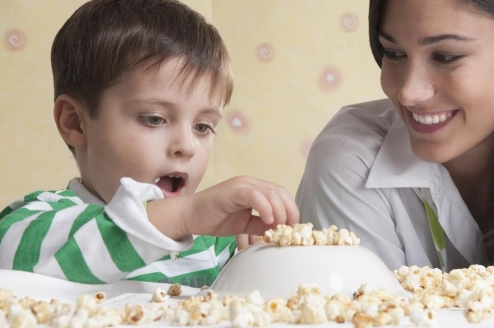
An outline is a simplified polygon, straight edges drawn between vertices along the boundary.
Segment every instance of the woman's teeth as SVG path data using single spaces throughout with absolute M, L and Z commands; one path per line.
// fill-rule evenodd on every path
M 420 123 L 421 124 L 429 125 L 436 124 L 440 123 L 445 121 L 452 116 L 452 112 L 447 112 L 449 113 L 445 113 L 438 115 L 426 115 L 422 114 L 422 115 L 414 113 L 413 112 L 413 117 L 415 121 Z
M 154 181 L 155 184 L 159 182 L 160 180 L 160 178 L 156 178 Z

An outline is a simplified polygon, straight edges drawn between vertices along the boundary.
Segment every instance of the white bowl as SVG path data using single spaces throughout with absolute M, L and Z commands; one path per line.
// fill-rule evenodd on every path
M 351 297 L 358 288 L 365 284 L 371 289 L 384 288 L 396 295 L 403 296 L 407 293 L 401 286 L 393 274 L 380 258 L 368 249 L 361 246 L 287 246 L 265 245 L 253 245 L 244 249 L 230 259 L 215 281 L 211 288 L 219 294 L 232 294 L 242 297 L 257 289 L 263 298 L 281 297 L 289 298 L 296 292 L 300 284 L 309 283 L 318 285 L 323 295 L 338 293 Z

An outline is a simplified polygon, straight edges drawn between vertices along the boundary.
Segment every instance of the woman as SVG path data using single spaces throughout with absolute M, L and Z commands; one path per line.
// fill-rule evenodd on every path
M 486 264 L 489 257 L 491 221 L 494 217 L 494 176 L 494 5 L 494 1 L 478 0 L 371 0 L 369 17 L 371 49 L 381 70 L 381 86 L 388 99 L 344 107 L 328 124 L 313 143 L 297 196 L 302 220 L 310 221 L 319 229 L 333 224 L 354 231 L 361 239 L 361 244 L 378 254 L 391 270 L 403 265 L 412 265 L 437 267 L 446 271 L 474 264 Z

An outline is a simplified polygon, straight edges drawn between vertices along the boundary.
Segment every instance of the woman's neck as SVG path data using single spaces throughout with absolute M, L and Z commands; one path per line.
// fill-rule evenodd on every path
M 494 219 L 494 144 L 490 142 L 484 142 L 460 157 L 443 164 L 448 171 L 471 213 L 483 231 Z

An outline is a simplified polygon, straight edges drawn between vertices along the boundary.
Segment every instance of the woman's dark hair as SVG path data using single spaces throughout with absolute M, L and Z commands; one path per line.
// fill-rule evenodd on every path
M 383 50 L 381 45 L 378 39 L 380 26 L 381 23 L 380 20 L 383 9 L 384 10 L 385 0 L 370 0 L 369 11 L 369 34 L 370 44 L 373 56 L 380 68 L 382 61 Z

